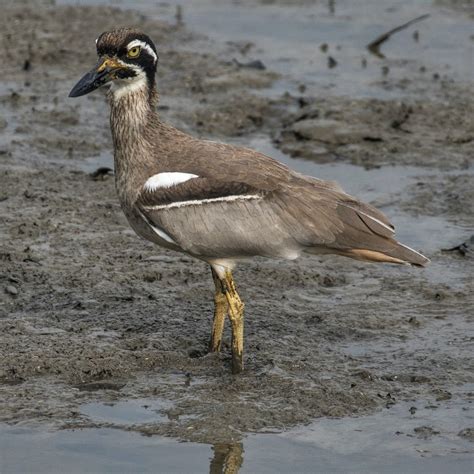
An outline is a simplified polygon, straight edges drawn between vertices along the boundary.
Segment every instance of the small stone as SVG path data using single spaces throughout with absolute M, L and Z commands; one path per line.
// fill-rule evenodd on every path
M 465 428 L 458 433 L 458 437 L 459 436 L 468 440 L 472 442 L 474 442 L 474 428 Z
M 415 316 L 411 316 L 408 321 L 412 326 L 419 327 L 420 325 L 420 323 Z
M 328 68 L 331 69 L 337 66 L 338 64 L 338 62 L 332 56 L 328 56 Z
M 437 390 L 436 401 L 441 401 L 448 400 L 452 398 L 452 394 L 448 391 L 443 390 L 439 390 L 438 392 Z
M 464 242 L 454 247 L 447 249 L 442 249 L 445 251 L 458 251 L 462 256 L 467 257 L 472 257 L 474 254 L 474 235 L 471 236 L 471 237 Z
M 440 432 L 436 430 L 429 426 L 421 426 L 416 428 L 415 427 L 414 431 L 417 437 L 421 439 L 429 439 L 434 436 L 440 434 Z
M 291 126 L 291 130 L 299 139 L 306 140 L 313 140 L 336 145 L 340 145 L 357 142 L 361 140 L 364 134 L 360 130 L 335 120 L 327 119 L 308 119 L 298 121 Z
M 17 295 L 18 294 L 18 290 L 15 286 L 11 285 L 8 285 L 5 289 L 5 291 L 9 294 L 13 295 Z

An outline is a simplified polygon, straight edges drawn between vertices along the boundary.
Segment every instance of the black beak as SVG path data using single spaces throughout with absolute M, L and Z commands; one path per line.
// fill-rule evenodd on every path
M 84 75 L 73 88 L 69 94 L 69 97 L 77 97 L 85 95 L 91 92 L 106 83 L 106 77 L 110 71 L 105 70 L 99 73 L 94 69 Z
M 97 66 L 83 76 L 73 88 L 69 94 L 69 97 L 77 97 L 85 95 L 91 92 L 105 84 L 113 78 L 111 73 L 117 69 L 123 68 L 123 66 L 110 59 L 100 60 Z

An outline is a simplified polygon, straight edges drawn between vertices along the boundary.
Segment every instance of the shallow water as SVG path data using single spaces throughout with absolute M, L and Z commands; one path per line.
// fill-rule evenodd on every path
M 6 426 L 0 426 L 0 471 L 6 473 L 51 473 L 108 472 L 213 473 L 224 472 L 231 458 L 241 465 L 240 473 L 302 473 L 325 472 L 444 473 L 455 468 L 453 472 L 462 473 L 472 472 L 473 444 L 459 435 L 460 429 L 472 425 L 474 417 L 453 399 L 443 402 L 403 402 L 370 416 L 335 420 L 319 420 L 307 426 L 280 433 L 256 434 L 248 436 L 242 443 L 214 445 L 181 442 L 156 436 L 145 437 L 133 432 L 110 428 L 56 431 Z M 88 414 L 92 420 L 109 420 L 116 427 L 126 427 L 133 423 L 144 423 L 143 415 L 149 411 L 136 409 L 143 402 L 157 408 L 159 400 L 130 400 L 112 405 L 95 404 L 92 415 L 90 406 L 83 407 L 83 413 Z M 472 391 L 474 386 L 459 387 L 458 395 Z M 149 423 L 157 422 L 150 416 Z
M 255 43 L 243 60 L 261 59 L 269 69 L 280 73 L 282 77 L 273 87 L 273 93 L 278 94 L 287 90 L 295 94 L 300 83 L 307 87 L 306 94 L 320 95 L 323 89 L 326 93 L 356 97 L 396 98 L 417 91 L 398 88 L 391 90 L 377 86 L 387 73 L 400 79 L 417 74 L 444 76 L 467 82 L 474 80 L 474 43 L 472 39 L 472 19 L 449 7 L 449 2 L 418 0 L 408 2 L 401 0 L 345 0 L 306 2 L 276 2 L 203 0 L 196 2 L 185 0 L 170 0 L 166 2 L 119 0 L 108 2 L 97 0 L 62 0 L 58 3 L 89 4 L 96 5 L 106 3 L 140 10 L 150 17 L 175 22 L 177 5 L 181 6 L 183 22 L 191 30 L 203 34 L 222 45 L 230 41 Z M 395 34 L 379 49 L 385 58 L 376 57 L 367 50 L 366 45 L 389 30 L 424 14 L 430 14 L 429 18 Z M 328 55 L 337 61 L 337 66 L 328 68 Z M 321 45 L 327 45 L 327 52 L 321 50 Z M 203 48 L 210 45 L 203 42 Z

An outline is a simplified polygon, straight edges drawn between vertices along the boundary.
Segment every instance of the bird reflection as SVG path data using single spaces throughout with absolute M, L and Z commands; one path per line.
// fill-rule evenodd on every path
M 239 470 L 243 463 L 243 443 L 233 443 L 231 444 L 215 444 L 213 447 L 214 455 L 212 460 L 211 460 L 209 472 L 211 474 L 238 474 Z

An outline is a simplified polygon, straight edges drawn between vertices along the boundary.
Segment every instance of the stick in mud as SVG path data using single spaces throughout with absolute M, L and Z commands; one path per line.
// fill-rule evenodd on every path
M 392 29 L 376 38 L 376 39 L 367 45 L 367 49 L 373 54 L 381 58 L 386 58 L 380 51 L 380 46 L 386 41 L 394 34 L 404 29 L 405 29 L 413 24 L 426 19 L 431 15 L 428 14 L 424 14 L 405 23 Z

